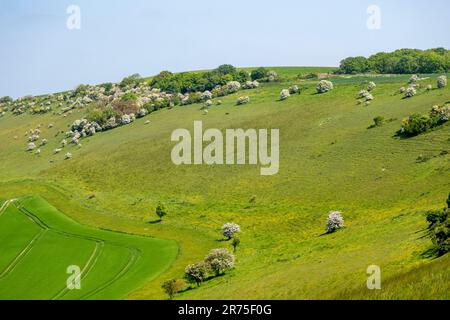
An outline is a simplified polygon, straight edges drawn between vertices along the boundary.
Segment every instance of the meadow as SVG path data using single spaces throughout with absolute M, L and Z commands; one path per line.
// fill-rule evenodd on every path
M 414 98 L 404 99 L 398 89 L 406 85 L 410 76 L 381 75 L 337 76 L 331 78 L 335 89 L 325 94 L 316 94 L 317 80 L 299 81 L 295 75 L 324 70 L 298 67 L 280 67 L 275 70 L 283 77 L 281 82 L 263 84 L 258 88 L 222 97 L 223 105 L 210 107 L 208 115 L 202 112 L 200 104 L 162 109 L 131 124 L 84 139 L 82 148 L 66 147 L 73 155 L 72 160 L 64 160 L 63 154 L 53 154 L 69 124 L 85 115 L 83 108 L 66 117 L 52 114 L 15 116 L 8 114 L 0 119 L 0 199 L 17 199 L 18 206 L 9 205 L 0 218 L 0 247 L 7 245 L 7 254 L 0 258 L 0 270 L 4 270 L 23 248 L 42 232 L 42 225 L 29 220 L 22 207 L 51 227 L 8 276 L 0 279 L 0 298 L 19 298 L 25 292 L 28 298 L 53 298 L 66 277 L 65 268 L 71 258 L 86 266 L 97 242 L 85 239 L 89 237 L 104 240 L 104 252 L 86 278 L 87 291 L 101 288 L 104 278 L 118 272 L 128 260 L 127 246 L 138 248 L 143 255 L 135 267 L 109 288 L 89 296 L 76 292 L 67 293 L 66 298 L 94 298 L 166 299 L 160 285 L 167 279 L 182 277 L 185 266 L 203 259 L 210 249 L 231 246 L 221 238 L 220 228 L 224 223 L 235 222 L 241 226 L 241 243 L 236 252 L 236 268 L 222 276 L 206 282 L 201 287 L 184 291 L 175 297 L 182 299 L 323 299 L 346 298 L 403 299 L 407 298 L 448 299 L 449 285 L 448 256 L 436 259 L 425 254 L 432 244 L 424 235 L 426 211 L 444 207 L 450 188 L 450 127 L 448 123 L 428 133 L 406 139 L 394 137 L 404 118 L 414 113 L 426 113 L 434 106 L 450 102 L 450 88 L 422 90 Z M 170 159 L 172 130 L 191 127 L 195 120 L 202 120 L 204 128 L 280 129 L 280 172 L 273 176 L 260 176 L 258 166 L 175 166 Z M 26 152 L 24 133 L 42 123 L 42 136 L 50 141 L 39 156 Z M 373 292 L 366 289 L 367 266 L 380 265 L 387 291 Z M 54 267 L 62 274 L 49 290 L 25 290 L 26 283 L 19 279 L 47 280 Z M 324 234 L 328 211 L 341 210 L 347 227 L 334 234 Z M 357 103 L 358 92 L 367 86 L 368 80 L 378 83 L 373 92 L 375 99 L 368 107 Z M 303 91 L 279 102 L 280 91 L 294 84 L 299 85 Z M 160 201 L 166 205 L 169 213 L 159 224 L 153 210 Z M 368 129 L 377 115 L 392 120 L 380 127 Z M 247 94 L 251 100 L 245 106 L 235 106 L 236 98 Z M 437 75 L 430 75 L 420 85 L 435 84 Z M 82 238 L 65 237 L 52 229 L 77 234 Z M 42 272 L 29 268 L 26 261 L 42 266 Z

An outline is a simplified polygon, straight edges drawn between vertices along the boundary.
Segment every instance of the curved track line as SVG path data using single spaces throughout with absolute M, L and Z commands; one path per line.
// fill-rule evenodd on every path
M 81 297 L 80 300 L 85 300 L 94 295 L 104 290 L 112 285 L 126 274 L 132 267 L 137 261 L 140 257 L 140 252 L 139 250 L 135 248 L 127 247 L 130 253 L 130 258 L 129 258 L 127 263 L 112 279 L 104 283 L 104 284 Z
M 102 291 L 114 283 L 121 278 L 131 269 L 141 256 L 141 252 L 138 248 L 125 246 L 120 243 L 111 242 L 107 241 L 107 242 L 102 239 L 67 232 L 53 228 L 48 225 L 37 216 L 28 210 L 22 205 L 14 200 L 14 204 L 18 210 L 24 214 L 33 221 L 44 230 L 49 230 L 56 233 L 69 237 L 77 238 L 91 241 L 100 242 L 118 247 L 127 248 L 130 253 L 130 257 L 126 265 L 110 280 L 80 298 L 82 299 L 80 300 L 89 298 L 89 297 Z M 98 258 L 96 256 L 94 263 L 89 267 L 88 272 L 92 269 L 94 265 Z M 59 299 L 59 295 L 61 291 L 56 295 Z
M 105 247 L 105 242 L 103 241 L 98 241 L 100 242 L 96 242 L 96 245 L 92 253 L 87 262 L 81 271 L 81 276 L 80 281 L 86 278 L 89 273 L 93 268 L 97 262 L 99 257 L 103 251 L 104 245 Z M 56 300 L 60 299 L 66 295 L 70 290 L 67 286 L 66 286 L 57 293 L 52 299 L 52 300 Z
M 36 243 L 43 237 L 47 230 L 41 230 L 28 244 L 14 259 L 3 271 L 0 275 L 0 280 L 7 276 L 10 272 L 12 272 L 15 268 L 20 262 L 31 250 Z

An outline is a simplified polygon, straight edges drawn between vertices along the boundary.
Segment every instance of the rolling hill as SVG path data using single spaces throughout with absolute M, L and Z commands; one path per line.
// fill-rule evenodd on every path
M 300 80 L 295 77 L 298 73 L 326 72 L 331 69 L 292 67 L 278 67 L 281 81 L 263 84 L 258 88 L 221 97 L 222 105 L 210 107 L 206 115 L 199 104 L 162 109 L 132 123 L 82 140 L 82 149 L 68 144 L 63 151 L 73 153 L 73 159 L 64 160 L 64 154 L 54 154 L 53 150 L 59 147 L 63 134 L 74 121 L 85 116 L 86 111 L 83 107 L 65 116 L 53 114 L 15 116 L 9 113 L 0 119 L 0 199 L 20 199 L 6 207 L 0 219 L 0 246 L 8 249 L 0 259 L 0 275 L 7 271 L 10 264 L 18 262 L 7 277 L 0 278 L 0 298 L 23 297 L 22 277 L 39 276 L 44 280 L 55 267 L 65 276 L 66 254 L 87 267 L 100 242 L 103 253 L 85 279 L 91 294 L 67 293 L 69 298 L 165 299 L 161 286 L 163 280 L 182 277 L 185 266 L 199 261 L 213 248 L 231 246 L 222 240 L 219 228 L 228 221 L 241 225 L 241 244 L 236 253 L 236 268 L 225 275 L 206 282 L 200 287 L 180 293 L 176 298 L 187 299 L 331 299 L 335 298 L 448 299 L 449 285 L 448 257 L 434 259 L 424 255 L 432 243 L 424 235 L 426 211 L 443 207 L 450 189 L 450 127 L 448 123 L 427 133 L 407 139 L 395 137 L 403 118 L 415 113 L 426 113 L 435 105 L 442 105 L 450 101 L 450 88 L 424 90 L 427 84 L 435 85 L 437 75 L 430 75 L 421 82 L 421 88 L 416 96 L 405 100 L 398 90 L 410 80 L 408 75 L 363 75 L 330 77 L 335 89 L 325 94 L 317 94 L 315 88 L 318 80 Z M 169 138 L 174 129 L 183 128 L 191 130 L 195 120 L 202 120 L 204 128 L 257 128 L 275 128 L 280 130 L 280 172 L 273 176 L 260 176 L 258 166 L 175 166 L 169 158 L 174 145 Z M 144 254 L 138 264 L 110 289 L 94 293 L 126 264 L 130 244 Z M 26 132 L 40 125 L 48 143 L 39 155 L 26 152 Z M 387 294 L 383 294 L 366 290 L 367 266 L 380 265 Z M 324 234 L 327 215 L 332 210 L 342 211 L 347 227 L 332 235 Z M 370 80 L 375 82 L 374 100 L 368 107 L 357 102 L 358 93 Z M 53 298 L 61 286 L 49 288 L 26 292 L 28 298 Z M 168 215 L 162 223 L 155 223 L 154 208 L 162 201 L 168 209 Z M 280 90 L 299 84 L 303 91 L 279 102 Z M 392 120 L 379 127 L 368 129 L 377 115 Z M 236 107 L 236 99 L 242 95 L 250 96 L 250 103 Z M 42 274 L 28 267 L 34 263 L 43 268 Z M 16 259 L 23 249 L 29 250 L 21 262 Z M 78 235 L 66 237 L 62 232 Z M 40 238 L 43 229 L 48 232 Z

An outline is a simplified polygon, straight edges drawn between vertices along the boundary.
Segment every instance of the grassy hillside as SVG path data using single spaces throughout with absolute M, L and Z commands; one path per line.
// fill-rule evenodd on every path
M 394 134 L 400 128 L 402 119 L 413 113 L 426 113 L 432 106 L 450 101 L 450 88 L 421 92 L 411 99 L 404 99 L 397 89 L 406 85 L 409 76 L 345 76 L 333 78 L 334 90 L 321 96 L 315 93 L 315 81 L 295 81 L 293 75 L 315 71 L 310 68 L 277 68 L 278 72 L 288 80 L 263 85 L 259 88 L 221 98 L 223 105 L 210 107 L 207 116 L 195 105 L 163 109 L 133 123 L 83 140 L 81 150 L 72 145 L 65 148 L 73 154 L 73 159 L 64 161 L 64 154 L 52 155 L 69 125 L 84 115 L 83 108 L 66 117 L 50 114 L 13 116 L 9 114 L 0 119 L 0 198 L 7 199 L 38 194 L 72 219 L 89 226 L 176 240 L 181 253 L 167 272 L 130 294 L 127 298 L 164 299 L 160 286 L 165 279 L 181 277 L 185 266 L 203 259 L 211 248 L 230 247 L 229 243 L 221 241 L 220 226 L 231 221 L 242 225 L 241 245 L 238 249 L 236 269 L 193 290 L 187 291 L 176 297 L 188 299 L 303 299 L 360 296 L 367 277 L 366 268 L 375 263 L 382 268 L 383 280 L 407 273 L 411 283 L 423 282 L 421 274 L 407 271 L 435 264 L 422 255 L 431 244 L 421 233 L 426 226 L 424 212 L 442 207 L 450 189 L 449 153 L 450 147 L 450 128 L 448 124 L 429 133 L 408 139 L 395 138 Z M 280 173 L 266 178 L 259 175 L 259 166 L 174 166 L 170 160 L 172 130 L 179 128 L 192 129 L 193 120 L 202 120 L 204 128 L 280 128 Z M 26 140 L 24 133 L 42 123 L 42 136 L 50 140 L 39 156 L 25 152 Z M 334 235 L 324 235 L 324 223 L 330 210 L 341 210 L 348 226 Z M 367 107 L 357 104 L 357 93 L 372 80 L 377 83 L 372 104 Z M 448 290 L 448 283 L 429 278 L 438 289 L 422 293 L 424 298 L 442 298 L 441 293 Z M 306 89 L 284 101 L 278 101 L 280 91 L 295 83 Z M 160 200 L 166 204 L 169 214 L 163 223 L 155 223 L 154 208 Z M 394 120 L 379 128 L 367 129 L 376 115 Z M 405 286 L 391 286 L 389 295 L 377 297 L 404 298 Z M 236 107 L 235 100 L 242 95 L 250 95 L 251 103 Z M 435 84 L 435 75 L 421 85 Z M 425 156 L 426 161 L 417 161 L 419 156 Z M 47 129 L 48 123 L 54 123 L 54 128 Z M 448 277 L 448 271 L 443 271 L 442 277 Z

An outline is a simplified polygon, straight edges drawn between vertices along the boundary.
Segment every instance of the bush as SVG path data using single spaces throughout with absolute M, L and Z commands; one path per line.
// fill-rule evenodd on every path
M 138 98 L 136 94 L 132 92 L 128 92 L 124 94 L 120 99 L 120 100 L 124 102 L 131 101 L 136 101 Z
M 341 213 L 342 212 L 336 211 L 332 212 L 330 212 L 326 224 L 327 233 L 332 233 L 344 227 L 344 220 Z
M 124 78 L 119 85 L 122 88 L 128 88 L 126 87 L 134 88 L 138 86 L 140 84 L 145 81 L 139 74 L 134 74 L 130 76 Z
M 298 91 L 300 91 L 298 86 L 296 85 L 292 85 L 294 86 L 289 87 L 289 93 L 292 94 L 296 94 L 300 92 Z
M 227 223 L 222 226 L 222 232 L 223 236 L 224 236 L 230 240 L 235 234 L 240 232 L 241 231 L 240 226 L 234 223 Z
M 416 89 L 413 87 L 409 87 L 406 89 L 405 96 L 405 97 L 410 98 L 416 95 L 417 93 Z
M 450 251 L 450 193 L 447 200 L 447 207 L 441 211 L 435 212 L 429 212 L 427 216 L 427 221 L 429 224 L 428 230 L 428 234 L 432 241 L 434 245 L 439 256 L 446 254 Z
M 234 255 L 226 249 L 213 249 L 206 258 L 205 261 L 211 271 L 217 276 L 234 267 L 234 263 L 235 259 Z
M 251 76 L 250 76 L 252 80 L 259 80 L 267 77 L 268 71 L 266 68 L 262 67 L 261 67 L 257 69 L 256 69 L 251 72 Z
M 250 102 L 250 98 L 247 96 L 243 96 L 245 97 L 239 97 L 236 102 L 237 105 L 241 105 L 246 104 Z
M 230 93 L 234 93 L 240 90 L 241 88 L 241 84 L 237 81 L 231 81 L 226 84 L 227 92 Z
M 321 80 L 318 84 L 316 89 L 318 93 L 325 93 L 333 89 L 333 83 L 327 80 Z
M 414 114 L 403 120 L 402 127 L 400 133 L 405 136 L 415 136 L 420 134 L 426 132 L 432 128 L 432 119 L 427 115 L 418 114 Z
M 283 89 L 280 94 L 280 100 L 286 100 L 289 96 L 290 98 L 290 93 L 288 89 Z
M 376 84 L 373 82 L 369 82 L 368 85 L 368 91 L 371 91 L 376 88 Z
M 162 203 L 159 203 L 156 208 L 155 212 L 158 217 L 159 217 L 160 221 L 162 221 L 162 218 L 167 215 L 167 213 L 165 207 Z
M 209 266 L 204 262 L 200 262 L 195 264 L 187 266 L 185 270 L 184 278 L 190 283 L 195 283 L 198 287 L 205 280 L 208 274 L 208 268 Z
M 444 88 L 447 84 L 447 77 L 443 75 L 437 78 L 437 87 L 440 88 Z
M 165 281 L 162 286 L 162 288 L 164 291 L 168 296 L 171 301 L 175 295 L 182 290 L 186 285 L 186 283 L 181 279 L 172 279 Z

